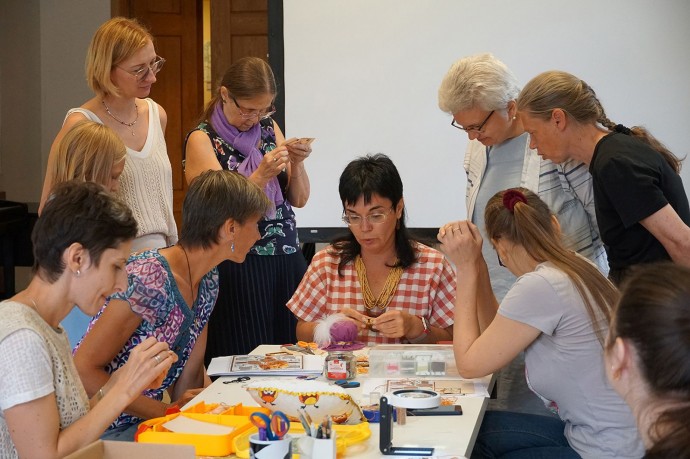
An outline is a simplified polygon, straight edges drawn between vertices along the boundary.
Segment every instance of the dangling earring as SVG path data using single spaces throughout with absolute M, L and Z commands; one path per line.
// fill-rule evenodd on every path
M 234 252 L 235 250 L 235 245 L 233 241 L 231 244 L 231 251 Z
M 81 273 L 79 269 L 78 269 L 75 274 L 76 274 L 76 277 L 80 277 Z

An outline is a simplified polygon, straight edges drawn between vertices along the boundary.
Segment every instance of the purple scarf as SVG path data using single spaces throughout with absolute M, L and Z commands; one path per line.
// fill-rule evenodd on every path
M 240 131 L 228 122 L 222 108 L 222 103 L 218 103 L 211 116 L 211 122 L 216 132 L 236 150 L 245 155 L 245 160 L 240 163 L 237 170 L 246 177 L 249 177 L 258 167 L 263 160 L 263 156 L 258 147 L 261 136 L 261 127 L 259 122 L 246 131 Z M 276 211 L 275 207 L 281 205 L 284 201 L 281 189 L 277 177 L 271 178 L 263 189 L 273 204 L 266 215 L 270 219 L 275 218 Z

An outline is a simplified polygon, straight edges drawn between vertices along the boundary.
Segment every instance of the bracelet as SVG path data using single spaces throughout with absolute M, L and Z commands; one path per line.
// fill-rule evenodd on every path
M 421 319 L 424 329 L 422 334 L 421 334 L 417 337 L 413 339 L 408 338 L 408 342 L 412 344 L 416 344 L 421 342 L 425 340 L 427 336 L 431 332 L 427 319 L 423 316 L 417 316 Z
M 103 387 L 102 387 L 97 391 L 96 396 L 97 400 L 99 401 L 103 399 L 105 394 Z

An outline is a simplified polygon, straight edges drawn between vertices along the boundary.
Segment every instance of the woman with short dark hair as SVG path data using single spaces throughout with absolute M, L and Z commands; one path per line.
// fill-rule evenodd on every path
M 32 239 L 35 260 L 34 275 L 26 289 L 0 304 L 0 443 L 0 456 L 4 458 L 29 457 L 52 458 L 63 457 L 97 439 L 122 410 L 146 388 L 158 386 L 176 358 L 167 343 L 148 337 L 132 350 L 129 361 L 113 374 L 111 379 L 88 399 L 72 359 L 66 334 L 59 323 L 75 306 L 88 315 L 96 314 L 106 298 L 115 292 L 122 292 L 127 286 L 125 264 L 138 227 L 128 207 L 94 183 L 70 181 L 56 186 L 33 230 Z
M 178 358 L 161 385 L 142 394 L 128 406 L 106 433 L 103 438 L 133 440 L 138 425 L 142 420 L 163 416 L 170 405 L 162 402 L 163 394 L 167 389 L 174 404 L 181 406 L 210 384 L 203 362 L 209 318 L 218 296 L 218 272 L 215 266 L 226 260 L 242 264 L 248 251 L 259 237 L 257 222 L 269 207 L 268 199 L 259 187 L 239 174 L 229 171 L 207 171 L 194 180 L 188 189 L 183 205 L 183 226 L 178 244 L 162 249 L 155 249 L 133 254 L 126 265 L 129 283 L 126 289 L 115 294 L 92 321 L 86 334 L 75 351 L 75 362 L 88 393 L 95 394 L 128 359 L 132 348 L 149 335 L 168 343 Z
M 360 340 L 370 345 L 386 343 L 431 343 L 452 339 L 453 270 L 447 260 L 437 251 L 412 239 L 407 231 L 402 181 L 395 165 L 387 156 L 380 154 L 359 158 L 349 163 L 341 175 L 339 189 L 343 210 L 343 219 L 349 230 L 346 235 L 315 255 L 299 287 L 287 305 L 298 318 L 297 338 L 312 342 L 316 321 L 334 313 L 343 313 L 360 327 Z

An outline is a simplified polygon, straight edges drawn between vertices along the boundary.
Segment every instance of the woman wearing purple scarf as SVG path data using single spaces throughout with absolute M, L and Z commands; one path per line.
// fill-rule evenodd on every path
M 292 207 L 304 207 L 310 194 L 309 180 L 303 162 L 311 152 L 310 145 L 298 143 L 285 144 L 285 139 L 279 127 L 270 117 L 275 111 L 273 104 L 276 94 L 276 84 L 272 70 L 266 62 L 258 58 L 243 58 L 232 64 L 225 74 L 218 90 L 203 114 L 201 123 L 187 135 L 185 147 L 186 164 L 185 172 L 188 183 L 207 169 L 222 169 L 235 170 L 263 188 L 274 205 L 259 223 L 261 238 L 251 249 L 244 264 L 237 264 L 227 261 L 219 265 L 220 289 L 217 302 L 209 323 L 206 362 L 217 356 L 247 353 L 260 344 L 278 344 L 295 342 L 296 319 L 285 305 L 294 292 L 306 270 L 306 262 L 300 250 Z

